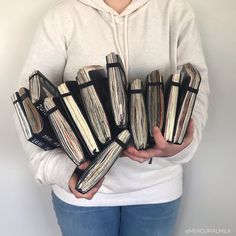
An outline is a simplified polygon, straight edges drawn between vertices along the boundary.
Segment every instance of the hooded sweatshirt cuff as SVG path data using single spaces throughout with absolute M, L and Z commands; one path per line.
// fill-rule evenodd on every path
M 168 157 L 163 157 L 167 160 L 177 164 L 184 164 L 188 162 L 192 159 L 195 154 L 196 150 L 197 152 L 198 143 L 195 130 L 194 129 L 193 139 L 191 143 L 186 147 L 178 153 L 172 156 Z
M 59 186 L 68 192 L 71 192 L 69 188 L 69 181 L 74 172 L 76 168 L 76 164 L 73 163 L 69 158 L 65 152 L 61 150 L 57 150 L 59 151 L 49 159 L 47 164 L 45 168 L 47 169 L 45 170 L 47 182 L 52 185 L 55 184 Z

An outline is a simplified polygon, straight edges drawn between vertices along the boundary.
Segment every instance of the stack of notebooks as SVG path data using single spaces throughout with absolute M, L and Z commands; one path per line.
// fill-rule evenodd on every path
M 62 147 L 70 159 L 79 167 L 83 162 L 90 160 L 89 166 L 85 169 L 80 177 L 76 187 L 79 192 L 86 193 L 104 177 L 122 152 L 131 142 L 138 150 L 145 149 L 155 144 L 153 137 L 153 126 L 159 126 L 166 140 L 176 144 L 182 144 L 189 123 L 201 80 L 199 72 L 189 63 L 183 66 L 181 72 L 170 76 L 165 83 L 160 71 L 156 70 L 147 75 L 146 80 L 136 79 L 128 83 L 120 57 L 113 53 L 106 55 L 107 71 L 99 65 L 91 65 L 80 68 L 75 81 L 67 81 L 56 87 L 39 71 L 35 71 L 29 78 L 29 89 L 21 88 L 13 94 L 12 99 L 26 139 L 45 150 Z
M 23 88 L 23 87 L 19 89 L 19 92 L 15 92 L 12 97 L 12 100 L 14 105 L 21 125 L 26 138 L 31 142 L 35 144 L 41 148 L 45 150 L 49 150 L 60 146 L 60 145 L 52 128 L 49 123 L 44 105 L 44 98 L 54 96 L 58 96 L 57 90 L 39 71 L 32 74 L 29 78 L 29 89 Z

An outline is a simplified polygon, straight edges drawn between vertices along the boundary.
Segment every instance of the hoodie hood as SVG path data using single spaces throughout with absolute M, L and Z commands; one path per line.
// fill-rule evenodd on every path
M 126 16 L 131 14 L 142 7 L 143 6 L 148 2 L 150 1 L 148 0 L 132 0 L 131 2 L 120 14 L 113 9 L 104 2 L 104 0 L 77 0 L 91 7 L 104 12 L 111 13 L 115 16 Z
M 125 72 L 126 74 L 126 79 L 128 80 L 129 71 L 129 67 L 128 36 L 128 22 L 129 16 L 134 14 L 138 12 L 138 10 L 144 7 L 149 1 L 150 0 L 132 0 L 131 2 L 120 14 L 117 12 L 112 8 L 105 3 L 104 0 L 77 0 L 84 4 L 89 6 L 99 11 L 101 11 L 110 14 L 110 15 L 112 22 L 112 26 L 113 36 L 116 48 L 119 55 L 123 63 Z M 115 18 L 119 18 L 124 18 L 124 28 L 123 26 L 124 34 L 124 40 L 123 38 L 124 44 L 124 53 L 122 53 L 119 40 L 118 41 L 117 28 Z

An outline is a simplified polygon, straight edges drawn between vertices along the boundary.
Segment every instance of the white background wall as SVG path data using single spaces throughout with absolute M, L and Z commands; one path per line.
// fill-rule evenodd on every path
M 184 179 L 184 194 L 179 216 L 176 236 L 191 235 L 213 235 L 205 232 L 208 229 L 217 230 L 219 235 L 226 235 L 218 232 L 220 230 L 231 230 L 227 235 L 236 235 L 236 188 L 235 179 L 236 157 L 235 153 L 236 113 L 236 69 L 236 0 L 189 0 L 195 10 L 201 34 L 207 62 L 209 67 L 210 84 L 211 90 L 209 117 L 200 147 L 194 159 L 185 166 Z M 0 108 L 1 112 L 0 119 L 0 187 L 1 191 L 0 198 L 0 235 L 5 236 L 21 235 L 26 236 L 55 236 L 60 235 L 50 200 L 50 191 L 48 187 L 36 185 L 29 170 L 27 160 L 17 138 L 12 119 L 13 107 L 9 97 L 16 88 L 17 79 L 23 65 L 36 25 L 48 6 L 56 0 L 43 0 L 39 1 L 29 0 L 0 0 Z M 202 228 L 202 233 L 195 233 Z M 192 234 L 187 230 L 192 229 Z

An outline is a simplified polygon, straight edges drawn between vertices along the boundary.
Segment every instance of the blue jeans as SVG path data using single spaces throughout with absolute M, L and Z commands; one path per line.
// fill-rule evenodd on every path
M 170 236 L 174 235 L 174 228 L 177 216 L 177 214 L 180 202 L 180 198 L 170 202 L 158 204 L 135 205 L 108 207 L 81 207 L 68 204 L 61 200 L 52 192 L 52 200 L 54 209 L 57 217 L 58 223 L 62 232 L 63 236 L 155 236 Z

